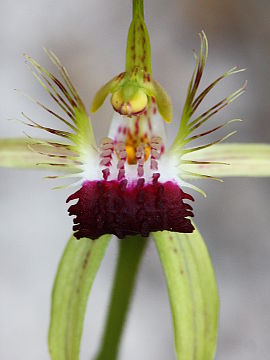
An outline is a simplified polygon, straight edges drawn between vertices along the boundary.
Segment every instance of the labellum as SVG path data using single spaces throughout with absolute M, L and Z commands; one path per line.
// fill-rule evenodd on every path
M 110 133 L 113 137 L 103 139 L 98 150 L 100 160 L 98 170 L 99 178 L 91 180 L 87 179 L 83 183 L 81 189 L 69 197 L 68 201 L 78 199 L 77 203 L 69 208 L 70 215 L 75 215 L 74 235 L 78 238 L 85 237 L 95 239 L 104 234 L 113 234 L 122 239 L 127 235 L 133 235 L 140 234 L 146 238 L 150 232 L 166 230 L 178 232 L 193 232 L 193 227 L 189 218 L 192 214 L 190 205 L 183 200 L 193 200 L 192 196 L 184 192 L 179 185 L 181 179 L 177 179 L 177 174 L 173 175 L 173 168 L 168 170 L 169 160 L 166 154 L 164 140 L 161 136 L 165 134 L 163 121 L 157 111 L 155 100 L 151 99 L 151 104 L 143 115 L 139 115 L 135 118 L 128 118 L 123 115 L 115 114 L 112 123 Z

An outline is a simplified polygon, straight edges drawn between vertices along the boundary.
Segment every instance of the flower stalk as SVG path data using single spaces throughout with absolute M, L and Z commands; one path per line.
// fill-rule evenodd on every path
M 147 239 L 140 236 L 129 236 L 119 243 L 119 252 L 118 259 L 112 291 L 109 309 L 102 342 L 99 354 L 96 358 L 96 360 L 116 360 L 117 358 L 121 337 L 124 327 L 135 285 L 137 272 L 147 243 Z

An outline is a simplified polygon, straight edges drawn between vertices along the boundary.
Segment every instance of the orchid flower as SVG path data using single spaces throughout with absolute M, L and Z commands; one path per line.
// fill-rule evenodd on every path
M 80 344 L 87 301 L 95 277 L 112 236 L 119 238 L 119 254 L 112 294 L 103 340 L 96 360 L 116 359 L 122 333 L 140 262 L 149 238 L 154 240 L 164 271 L 167 284 L 173 322 L 176 358 L 180 360 L 211 360 L 215 355 L 217 336 L 219 304 L 217 287 L 210 259 L 203 238 L 191 220 L 193 213 L 191 204 L 198 192 L 205 193 L 193 184 L 192 180 L 207 178 L 217 180 L 229 176 L 270 176 L 270 144 L 220 144 L 235 132 L 203 145 L 191 145 L 198 140 L 240 119 L 231 120 L 209 130 L 198 131 L 206 123 L 210 123 L 213 116 L 245 92 L 245 84 L 233 93 L 201 113 L 200 106 L 204 99 L 221 80 L 242 71 L 235 67 L 220 76 L 200 93 L 198 91 L 208 55 L 208 43 L 204 32 L 200 33 L 200 55 L 195 54 L 195 68 L 190 81 L 178 131 L 171 145 L 167 142 L 165 124 L 173 120 L 172 104 L 169 96 L 152 74 L 150 41 L 144 18 L 143 0 L 133 0 L 133 16 L 128 35 L 125 70 L 101 87 L 92 101 L 91 112 L 97 112 L 109 94 L 113 112 L 109 134 L 105 134 L 101 142 L 97 144 L 88 113 L 64 66 L 53 52 L 45 50 L 58 73 L 58 77 L 49 72 L 31 57 L 25 56 L 33 74 L 59 107 L 59 113 L 36 101 L 41 107 L 65 126 L 65 130 L 46 127 L 23 114 L 25 125 L 42 130 L 58 138 L 43 140 L 29 136 L 22 139 L 0 139 L 0 167 L 43 168 L 59 171 L 64 174 L 48 177 L 53 178 L 69 178 L 74 180 L 70 185 L 69 214 L 74 216 L 73 236 L 69 240 L 58 268 L 52 295 L 51 318 L 49 333 L 49 351 L 52 360 L 79 360 Z

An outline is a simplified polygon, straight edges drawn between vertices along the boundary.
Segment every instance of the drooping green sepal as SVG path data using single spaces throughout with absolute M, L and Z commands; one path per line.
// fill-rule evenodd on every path
M 176 356 L 178 360 L 213 360 L 216 347 L 218 324 L 219 303 L 216 282 L 214 273 L 207 249 L 199 232 L 196 230 L 191 234 L 172 233 L 167 231 L 154 233 L 153 235 L 164 271 L 166 279 L 169 294 L 174 330 Z
M 52 296 L 51 313 L 51 319 L 49 333 L 49 347 L 50 355 L 52 360 L 78 360 L 79 358 L 81 336 L 88 297 L 97 272 L 104 255 L 110 239 L 111 235 L 105 235 L 94 241 L 86 239 L 77 240 L 73 237 L 69 240 L 58 268 Z

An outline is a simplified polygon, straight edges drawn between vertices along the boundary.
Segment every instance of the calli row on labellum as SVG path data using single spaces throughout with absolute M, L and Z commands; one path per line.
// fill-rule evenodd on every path
M 53 52 L 47 52 L 50 59 L 57 67 L 61 80 L 46 70 L 30 57 L 25 56 L 39 81 L 66 114 L 66 119 L 46 107 L 39 104 L 46 110 L 68 126 L 71 131 L 56 130 L 42 126 L 24 115 L 29 121 L 27 125 L 38 128 L 67 139 L 70 143 L 46 142 L 50 147 L 62 150 L 63 155 L 54 155 L 53 151 L 43 155 L 45 160 L 54 158 L 53 166 L 57 166 L 57 160 L 65 159 L 69 162 L 62 165 L 67 167 L 71 165 L 77 170 L 68 176 L 79 177 L 77 184 L 81 188 L 69 197 L 68 201 L 77 200 L 69 209 L 70 215 L 74 215 L 74 235 L 78 238 L 87 237 L 95 239 L 105 234 L 113 234 L 120 238 L 130 235 L 140 234 L 146 237 L 152 232 L 165 230 L 176 232 L 189 233 L 194 229 L 189 218 L 193 216 L 191 204 L 185 201 L 193 201 L 193 197 L 185 189 L 191 188 L 202 191 L 186 181 L 194 178 L 211 176 L 193 173 L 188 170 L 188 166 L 197 162 L 189 159 L 188 155 L 222 141 L 235 132 L 232 132 L 219 140 L 198 147 L 186 148 L 190 142 L 213 132 L 236 120 L 230 121 L 205 132 L 191 135 L 215 114 L 243 93 L 244 87 L 220 101 L 208 110 L 193 119 L 193 115 L 209 91 L 222 79 L 241 70 L 233 69 L 222 75 L 197 96 L 197 93 L 207 58 L 208 47 L 205 33 L 200 33 L 201 47 L 199 58 L 195 53 L 196 65 L 189 86 L 186 100 L 178 132 L 172 146 L 168 147 L 164 121 L 171 120 L 172 108 L 170 98 L 159 84 L 152 79 L 151 70 L 149 38 L 142 14 L 137 13 L 132 21 L 128 38 L 126 71 L 115 78 L 100 89 L 93 100 L 92 111 L 96 111 L 110 91 L 112 95 L 111 101 L 115 110 L 108 136 L 103 138 L 98 146 L 95 139 L 91 123 L 84 105 L 73 85 L 67 72 Z M 200 161 L 206 170 L 214 162 Z

